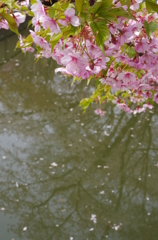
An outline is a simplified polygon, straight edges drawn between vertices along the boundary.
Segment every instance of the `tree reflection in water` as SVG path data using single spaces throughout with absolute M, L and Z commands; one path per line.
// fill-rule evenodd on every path
M 121 112 L 107 104 L 105 117 L 101 118 L 94 115 L 95 105 L 83 115 L 78 106 L 79 100 L 87 95 L 93 88 L 89 89 L 84 83 L 70 87 L 71 80 L 54 74 L 54 63 L 49 60 L 41 60 L 38 64 L 34 63 L 33 57 L 29 55 L 25 58 L 21 53 L 15 58 L 11 59 L 0 67 L 0 80 L 1 84 L 0 93 L 0 153 L 1 157 L 0 164 L 0 209 L 5 208 L 5 214 L 14 218 L 17 222 L 12 226 L 9 220 L 7 224 L 15 239 L 47 240 L 66 239 L 74 239 L 78 240 L 87 239 L 93 240 L 110 239 L 141 239 L 145 240 L 152 239 L 157 239 L 158 229 L 158 194 L 157 190 L 158 170 L 157 156 L 158 152 L 157 108 L 151 113 L 141 114 L 137 116 L 131 116 Z M 22 230 L 27 225 L 27 231 Z M 0 227 L 0 233 L 4 230 Z

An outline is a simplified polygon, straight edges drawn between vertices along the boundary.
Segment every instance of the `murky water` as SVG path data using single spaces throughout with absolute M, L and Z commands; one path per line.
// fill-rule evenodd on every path
M 78 106 L 79 100 L 89 95 L 93 88 L 87 87 L 86 83 L 76 84 L 71 87 L 71 80 L 54 74 L 55 63 L 51 60 L 44 59 L 35 64 L 32 54 L 25 55 L 13 51 L 16 40 L 12 35 L 5 39 L 1 37 L 0 46 L 1 51 L 0 56 L 0 240 L 83 240 L 100 240 L 104 239 L 117 240 L 149 239 L 158 240 L 158 192 L 157 188 L 158 176 L 158 109 L 138 116 L 131 116 L 117 110 L 117 108 L 107 104 L 105 117 L 99 117 L 94 114 L 95 105 L 84 114 Z

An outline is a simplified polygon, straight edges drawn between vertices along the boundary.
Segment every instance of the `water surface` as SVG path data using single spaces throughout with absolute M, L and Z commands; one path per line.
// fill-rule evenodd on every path
M 80 100 L 84 97 L 89 96 L 93 90 L 93 86 L 87 87 L 85 83 L 71 85 L 72 80 L 53 73 L 56 65 L 51 59 L 43 59 L 36 63 L 32 54 L 23 55 L 20 51 L 14 52 L 16 38 L 12 35 L 6 39 L 1 37 L 0 46 L 1 50 L 0 57 L 0 239 L 5 240 L 73 240 L 100 240 L 105 239 L 116 240 L 151 239 L 156 240 L 158 235 L 158 192 L 157 188 L 158 176 L 158 109 L 135 116 L 128 115 L 120 111 L 115 107 L 109 104 L 105 106 L 105 117 L 99 117 L 94 114 L 95 104 L 84 114 L 78 106 Z

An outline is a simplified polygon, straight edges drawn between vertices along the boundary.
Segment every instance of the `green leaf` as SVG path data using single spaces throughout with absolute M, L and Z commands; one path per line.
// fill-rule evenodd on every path
M 106 10 L 107 13 L 108 9 L 112 6 L 112 0 L 104 0 L 101 2 L 97 2 L 91 7 L 91 11 L 92 13 L 100 15 L 102 11 L 102 15 Z
M 26 42 L 30 44 L 34 43 L 33 42 L 33 39 L 31 35 L 28 35 L 26 39 L 24 40 L 25 44 Z
M 17 42 L 16 47 L 17 48 L 21 48 L 30 47 L 32 44 L 33 43 L 33 39 L 31 35 L 28 35 L 26 39 L 23 39 L 23 41 L 22 45 L 20 41 Z
M 30 0 L 31 5 L 36 4 L 38 2 L 35 0 Z
M 28 28 L 32 25 L 32 19 L 28 21 L 27 29 Z
M 16 44 L 15 50 L 17 48 L 21 48 L 20 44 L 21 44 L 19 40 Z
M 136 56 L 136 52 L 134 47 L 132 45 L 130 48 L 129 46 L 126 50 L 126 54 L 131 58 L 134 58 Z
M 157 2 L 150 0 L 145 0 L 146 4 L 146 9 L 147 7 L 148 12 L 157 12 L 158 14 L 158 4 L 155 3 Z
M 95 88 L 97 88 L 97 87 L 100 82 L 98 78 L 95 82 Z
M 117 18 L 115 14 L 114 13 L 110 13 L 107 11 L 101 8 L 99 11 L 97 11 L 98 16 L 104 18 L 109 21 L 116 22 L 117 22 Z
M 66 10 L 69 6 L 69 2 L 62 2 L 64 3 L 60 3 L 61 8 L 64 10 Z
M 126 5 L 126 7 L 127 5 L 129 10 L 130 6 L 131 0 L 120 0 L 122 6 Z
M 18 35 L 19 35 L 18 28 L 15 20 L 11 15 L 6 13 L 4 12 L 5 11 L 1 12 L 1 15 L 8 23 L 10 30 L 14 32 Z
M 101 22 L 94 22 L 90 24 L 90 26 L 96 38 L 96 42 L 98 46 L 102 45 L 109 37 L 110 35 L 109 30 L 104 21 L 99 21 Z
M 95 14 L 96 14 L 101 17 L 102 17 L 111 21 L 117 21 L 116 15 L 112 13 L 109 13 L 109 8 L 111 5 L 112 4 L 110 0 L 109 5 L 107 1 L 107 3 L 103 3 L 96 11 Z
M 128 8 L 126 11 L 131 19 L 134 19 L 133 15 L 131 13 L 130 7 L 131 3 L 131 0 L 120 0 L 122 6 L 126 5 Z M 126 16 L 125 15 L 125 17 L 126 17 Z
M 25 6 L 21 6 L 21 10 L 23 11 L 27 11 L 28 9 L 29 8 Z
M 81 12 L 83 3 L 83 0 L 75 0 L 76 4 L 76 8 L 79 13 Z
M 104 6 L 106 6 L 106 8 L 112 7 L 111 6 L 113 2 L 112 0 L 102 0 Z
M 34 13 L 32 11 L 28 11 L 27 14 L 32 17 L 34 17 Z
M 10 10 L 12 7 L 12 3 L 13 5 L 14 0 L 4 0 L 0 1 L 0 2 L 5 4 L 9 6 Z
M 81 78 L 79 77 L 74 77 L 72 82 L 71 85 L 71 86 L 77 81 L 81 81 Z
M 95 14 L 97 11 L 103 4 L 102 2 L 96 2 L 90 9 L 91 12 Z
M 79 104 L 79 106 L 80 106 L 85 110 L 88 108 L 91 103 L 92 102 L 90 98 L 84 98 L 86 99 L 82 99 Z
M 48 14 L 50 18 L 54 18 L 55 16 L 56 10 L 52 8 L 51 7 L 48 11 Z
M 87 80 L 87 84 L 88 86 L 90 82 L 93 78 L 93 76 L 90 76 Z
M 120 17 L 124 17 L 128 19 L 136 19 L 127 11 L 126 11 L 122 8 L 116 8 L 109 10 L 109 13 L 112 13 L 116 15 L 116 17 L 119 16 Z
M 22 47 L 30 47 L 32 45 L 33 41 L 33 39 L 31 35 L 28 35 L 26 39 L 23 39 L 23 42 Z M 20 47 L 21 47 L 21 46 L 20 45 Z
M 157 23 L 153 22 L 147 23 L 149 22 L 145 21 L 143 23 L 147 34 L 149 39 L 150 37 L 150 36 L 156 29 L 157 31 Z
M 53 35 L 53 36 L 50 42 L 51 43 L 52 51 L 53 53 L 54 48 L 63 35 L 61 34 L 63 33 L 58 33 L 60 34 Z
M 80 30 L 80 26 L 79 28 L 77 28 L 71 25 L 67 26 L 69 27 L 64 28 L 62 32 L 63 32 L 63 36 L 65 40 L 66 39 L 70 36 L 74 36 L 78 34 L 79 34 Z
M 147 3 L 143 2 L 139 4 L 139 10 L 138 11 L 140 12 L 144 9 L 146 8 L 146 4 Z
M 104 89 L 105 95 L 107 98 L 111 90 L 111 86 L 110 85 L 106 85 Z

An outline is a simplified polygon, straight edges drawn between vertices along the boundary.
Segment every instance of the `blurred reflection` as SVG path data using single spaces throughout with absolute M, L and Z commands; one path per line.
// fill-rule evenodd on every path
M 20 53 L 0 66 L 0 125 L 0 202 L 0 232 L 5 240 L 11 236 L 15 239 L 47 240 L 51 239 L 56 240 L 74 239 L 78 240 L 87 239 L 93 240 L 110 239 L 141 239 L 145 240 L 152 239 L 157 239 L 158 207 L 158 195 L 156 183 L 158 179 L 158 163 L 157 159 L 158 149 L 157 145 L 158 125 L 157 109 L 154 109 L 154 113 L 150 112 L 136 116 L 131 116 L 118 111 L 115 107 L 107 104 L 105 117 L 100 118 L 94 114 L 95 105 L 90 108 L 84 115 L 78 106 L 79 100 L 89 95 L 93 88 L 87 88 L 86 83 L 76 84 L 71 87 L 71 80 L 54 74 L 55 63 L 51 60 L 42 59 L 36 64 L 31 54 L 25 56 Z M 4 227 L 4 219 L 8 227 L 8 233 Z

